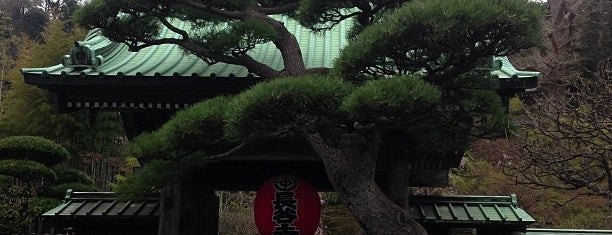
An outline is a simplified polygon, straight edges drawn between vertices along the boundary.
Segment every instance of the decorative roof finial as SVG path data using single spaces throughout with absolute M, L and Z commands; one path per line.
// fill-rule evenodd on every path
M 88 68 L 96 68 L 101 65 L 103 61 L 103 57 L 99 55 L 96 57 L 95 51 L 88 45 L 84 45 L 80 42 L 76 41 L 69 51 L 69 55 L 65 55 L 62 63 L 63 65 L 71 67 L 76 70 L 82 70 Z

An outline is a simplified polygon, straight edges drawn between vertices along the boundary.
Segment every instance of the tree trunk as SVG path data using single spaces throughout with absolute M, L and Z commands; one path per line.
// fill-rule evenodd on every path
M 607 189 L 606 196 L 609 208 L 612 208 L 612 166 L 611 161 L 607 153 L 602 154 L 604 155 L 602 161 L 604 168 L 606 172 L 607 184 Z
M 307 139 L 313 148 L 323 160 L 328 176 L 332 185 L 350 211 L 356 218 L 364 232 L 369 235 L 404 235 L 408 234 L 421 235 L 427 235 L 426 230 L 405 210 L 388 199 L 375 182 L 375 170 L 379 147 L 381 143 L 380 137 L 376 137 L 364 144 L 335 148 L 331 147 L 325 143 L 320 134 L 306 134 Z
M 284 64 L 284 68 L 280 75 L 283 76 L 293 76 L 306 74 L 307 70 L 303 59 L 301 49 L 297 39 L 287 28 L 283 23 L 259 12 L 247 11 L 251 18 L 259 20 L 268 24 L 277 32 L 277 36 L 272 41 L 279 50 Z
M 162 208 L 159 223 L 158 234 L 169 235 L 189 235 L 212 234 L 218 234 L 218 225 L 219 199 L 215 194 L 214 190 L 201 181 L 193 180 L 189 181 L 185 180 L 178 180 L 162 189 L 161 204 Z

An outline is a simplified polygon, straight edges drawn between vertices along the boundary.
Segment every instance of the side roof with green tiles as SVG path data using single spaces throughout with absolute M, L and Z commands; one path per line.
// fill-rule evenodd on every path
M 415 219 L 424 223 L 443 224 L 469 224 L 474 225 L 497 224 L 501 224 L 525 226 L 536 221 L 527 212 L 518 207 L 515 195 L 507 196 L 422 196 L 416 195 L 410 197 L 410 210 Z
M 412 195 L 409 201 L 410 211 L 417 221 L 425 226 L 466 227 L 506 227 L 518 230 L 524 231 L 528 225 L 536 221 L 528 213 L 517 207 L 516 196 L 446 196 Z M 73 218 L 92 217 L 101 218 L 102 216 L 111 217 L 122 216 L 126 217 L 143 216 L 159 216 L 159 197 L 151 197 L 143 200 L 121 201 L 116 199 L 114 193 L 96 192 L 74 192 L 68 191 L 65 202 L 61 205 L 44 213 L 42 217 L 69 217 Z
M 160 215 L 160 204 L 158 195 L 151 195 L 146 198 L 138 200 L 122 201 L 117 199 L 115 194 L 111 192 L 73 192 L 69 188 L 64 203 L 42 214 L 43 217 L 67 217 L 71 218 L 76 216 L 80 218 L 88 217 L 89 218 L 137 218 L 141 217 L 154 218 Z

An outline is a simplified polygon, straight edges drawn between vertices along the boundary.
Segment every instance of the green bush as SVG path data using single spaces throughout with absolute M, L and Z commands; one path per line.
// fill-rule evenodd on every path
M 39 195 L 45 197 L 58 199 L 62 199 L 65 197 L 67 189 L 72 189 L 73 192 L 96 192 L 100 190 L 94 186 L 77 183 L 63 183 L 65 184 L 52 185 L 42 189 Z
M 93 185 L 94 183 L 92 179 L 85 173 L 81 171 L 74 169 L 63 168 L 59 168 L 54 170 L 56 174 L 57 178 L 56 182 L 61 184 L 64 183 L 79 183 L 87 185 Z
M 63 147 L 50 140 L 41 137 L 33 136 L 12 136 L 0 140 L 0 159 L 8 159 L 29 160 L 41 163 L 48 166 L 53 166 L 69 158 L 70 156 L 69 152 Z
M 36 162 L 24 160 L 0 160 L 0 175 L 5 175 L 14 177 L 24 181 L 47 180 L 56 180 L 56 175 L 51 169 L 44 165 Z
M 11 186 L 12 184 L 12 178 L 11 176 L 3 175 L 0 174 L 0 188 L 6 188 Z
M 28 204 L 32 191 L 25 188 L 12 186 L 12 187 L 3 188 L 0 192 L 0 234 L 10 234 L 12 235 L 23 234 L 32 220 L 37 214 L 31 211 Z
M 33 198 L 30 198 L 28 205 L 28 209 L 35 214 L 38 215 L 52 209 L 56 207 L 62 203 L 61 201 L 55 198 L 37 197 Z

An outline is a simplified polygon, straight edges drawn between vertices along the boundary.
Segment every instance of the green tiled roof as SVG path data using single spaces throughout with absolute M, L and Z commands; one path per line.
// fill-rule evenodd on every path
M 22 73 L 26 76 L 30 75 L 55 76 L 79 76 L 83 77 L 122 76 L 145 77 L 159 76 L 166 77 L 178 76 L 221 77 L 247 77 L 249 73 L 246 67 L 221 63 L 210 65 L 190 53 L 186 52 L 176 45 L 168 44 L 157 45 L 145 48 L 137 52 L 130 52 L 127 45 L 111 41 L 102 35 L 100 30 L 94 28 L 79 45 L 90 47 L 97 55 L 101 56 L 101 64 L 96 68 L 90 68 L 80 71 L 61 64 L 45 68 L 23 68 Z M 313 32 L 286 16 L 277 16 L 276 19 L 281 21 L 299 41 L 305 63 L 306 68 L 331 67 L 334 59 L 338 56 L 340 51 L 347 43 L 346 36 L 351 25 L 351 21 L 343 21 L 331 30 L 320 33 Z M 284 67 L 280 51 L 270 42 L 256 46 L 249 54 L 256 60 L 264 63 L 279 71 Z M 181 29 L 189 31 L 191 27 L 188 23 L 173 19 L 172 24 Z M 164 30 L 159 37 L 168 38 L 180 38 L 181 36 L 170 30 Z
M 526 225 L 535 222 L 535 219 L 530 216 L 527 212 L 517 207 L 516 195 L 506 196 L 422 196 L 416 195 L 410 197 L 409 205 L 412 215 L 419 221 L 426 224 L 430 223 L 439 224 L 467 224 L 472 225 L 495 224 L 505 224 Z
M 489 227 L 498 229 L 498 231 L 520 231 L 527 235 L 601 235 L 605 234 L 612 235 L 612 230 L 559 229 L 539 229 L 529 228 L 525 229 L 527 225 L 536 221 L 526 212 L 518 207 L 515 195 L 507 196 L 434 196 L 412 195 L 409 202 L 411 213 L 420 223 L 429 228 L 460 228 L 485 228 Z M 160 215 L 159 197 L 155 195 L 145 199 L 128 201 L 117 200 L 115 194 L 110 192 L 73 192 L 69 190 L 63 204 L 44 213 L 43 217 L 56 219 L 63 218 L 69 220 L 82 218 L 97 219 L 136 219 L 140 218 L 155 219 Z
M 64 203 L 44 213 L 42 217 L 63 217 L 70 218 L 75 216 L 101 219 L 106 218 L 154 218 L 160 215 L 160 206 L 159 199 L 156 195 L 152 197 L 135 201 L 123 201 L 117 200 L 115 194 L 111 192 L 74 192 L 68 190 Z
M 21 70 L 26 83 L 39 86 L 48 90 L 53 99 L 56 110 L 61 113 L 82 109 L 107 110 L 174 110 L 186 108 L 203 99 L 222 94 L 236 94 L 264 79 L 248 72 L 243 66 L 221 63 L 210 64 L 172 44 L 155 45 L 135 52 L 129 51 L 126 44 L 113 42 L 102 35 L 100 30 L 96 29 L 89 32 L 85 39 L 66 52 L 73 55 L 64 56 L 64 63 L 44 68 L 25 68 Z M 352 25 L 352 21 L 344 21 L 328 31 L 316 33 L 311 31 L 288 17 L 276 16 L 298 39 L 307 68 L 331 67 L 343 48 L 349 43 L 346 37 Z M 498 65 L 497 70 L 492 73 L 500 78 L 498 93 L 507 97 L 537 87 L 538 72 L 517 71 L 505 57 L 494 58 L 494 65 Z M 278 49 L 271 43 L 259 45 L 249 52 L 254 59 L 279 70 L 283 68 L 282 57 Z M 91 62 L 87 67 L 73 61 L 84 53 Z M 190 30 L 190 24 L 175 19 L 172 24 L 185 30 Z M 161 37 L 182 37 L 169 30 L 162 32 Z M 79 54 L 75 52 L 88 52 Z
M 516 206 L 516 196 L 434 196 L 412 195 L 409 202 L 411 212 L 415 219 L 425 225 L 437 225 L 478 227 L 487 226 L 516 226 L 523 227 L 536 221 L 526 212 Z M 42 217 L 90 217 L 94 218 L 113 217 L 126 217 L 159 216 L 160 210 L 159 198 L 153 197 L 144 200 L 124 201 L 117 200 L 114 193 L 106 192 L 72 192 L 68 191 L 64 204 L 44 213 Z
M 22 73 L 27 77 L 63 77 L 102 78 L 111 76 L 126 77 L 240 77 L 254 76 L 243 66 L 220 63 L 210 65 L 190 53 L 186 52 L 176 45 L 170 44 L 165 44 L 148 47 L 136 52 L 130 52 L 126 44 L 113 42 L 102 35 L 100 29 L 93 29 L 80 44 L 89 48 L 100 58 L 100 65 L 82 70 L 76 70 L 69 66 L 62 64 L 44 68 L 23 68 Z M 295 36 L 299 41 L 306 67 L 310 68 L 325 67 L 330 68 L 342 49 L 348 42 L 346 37 L 351 26 L 352 21 L 344 21 L 328 31 L 317 33 L 303 27 L 296 21 L 284 16 L 276 16 Z M 283 67 L 283 62 L 279 50 L 270 42 L 259 45 L 248 53 L 255 59 L 280 71 Z M 500 78 L 509 78 L 540 77 L 538 72 L 519 71 L 512 66 L 506 57 L 496 57 L 493 64 L 497 70 L 491 72 Z M 187 23 L 177 20 L 171 21 L 176 27 L 189 31 L 191 26 Z M 181 36 L 170 30 L 164 30 L 159 37 L 172 38 L 180 38 Z

